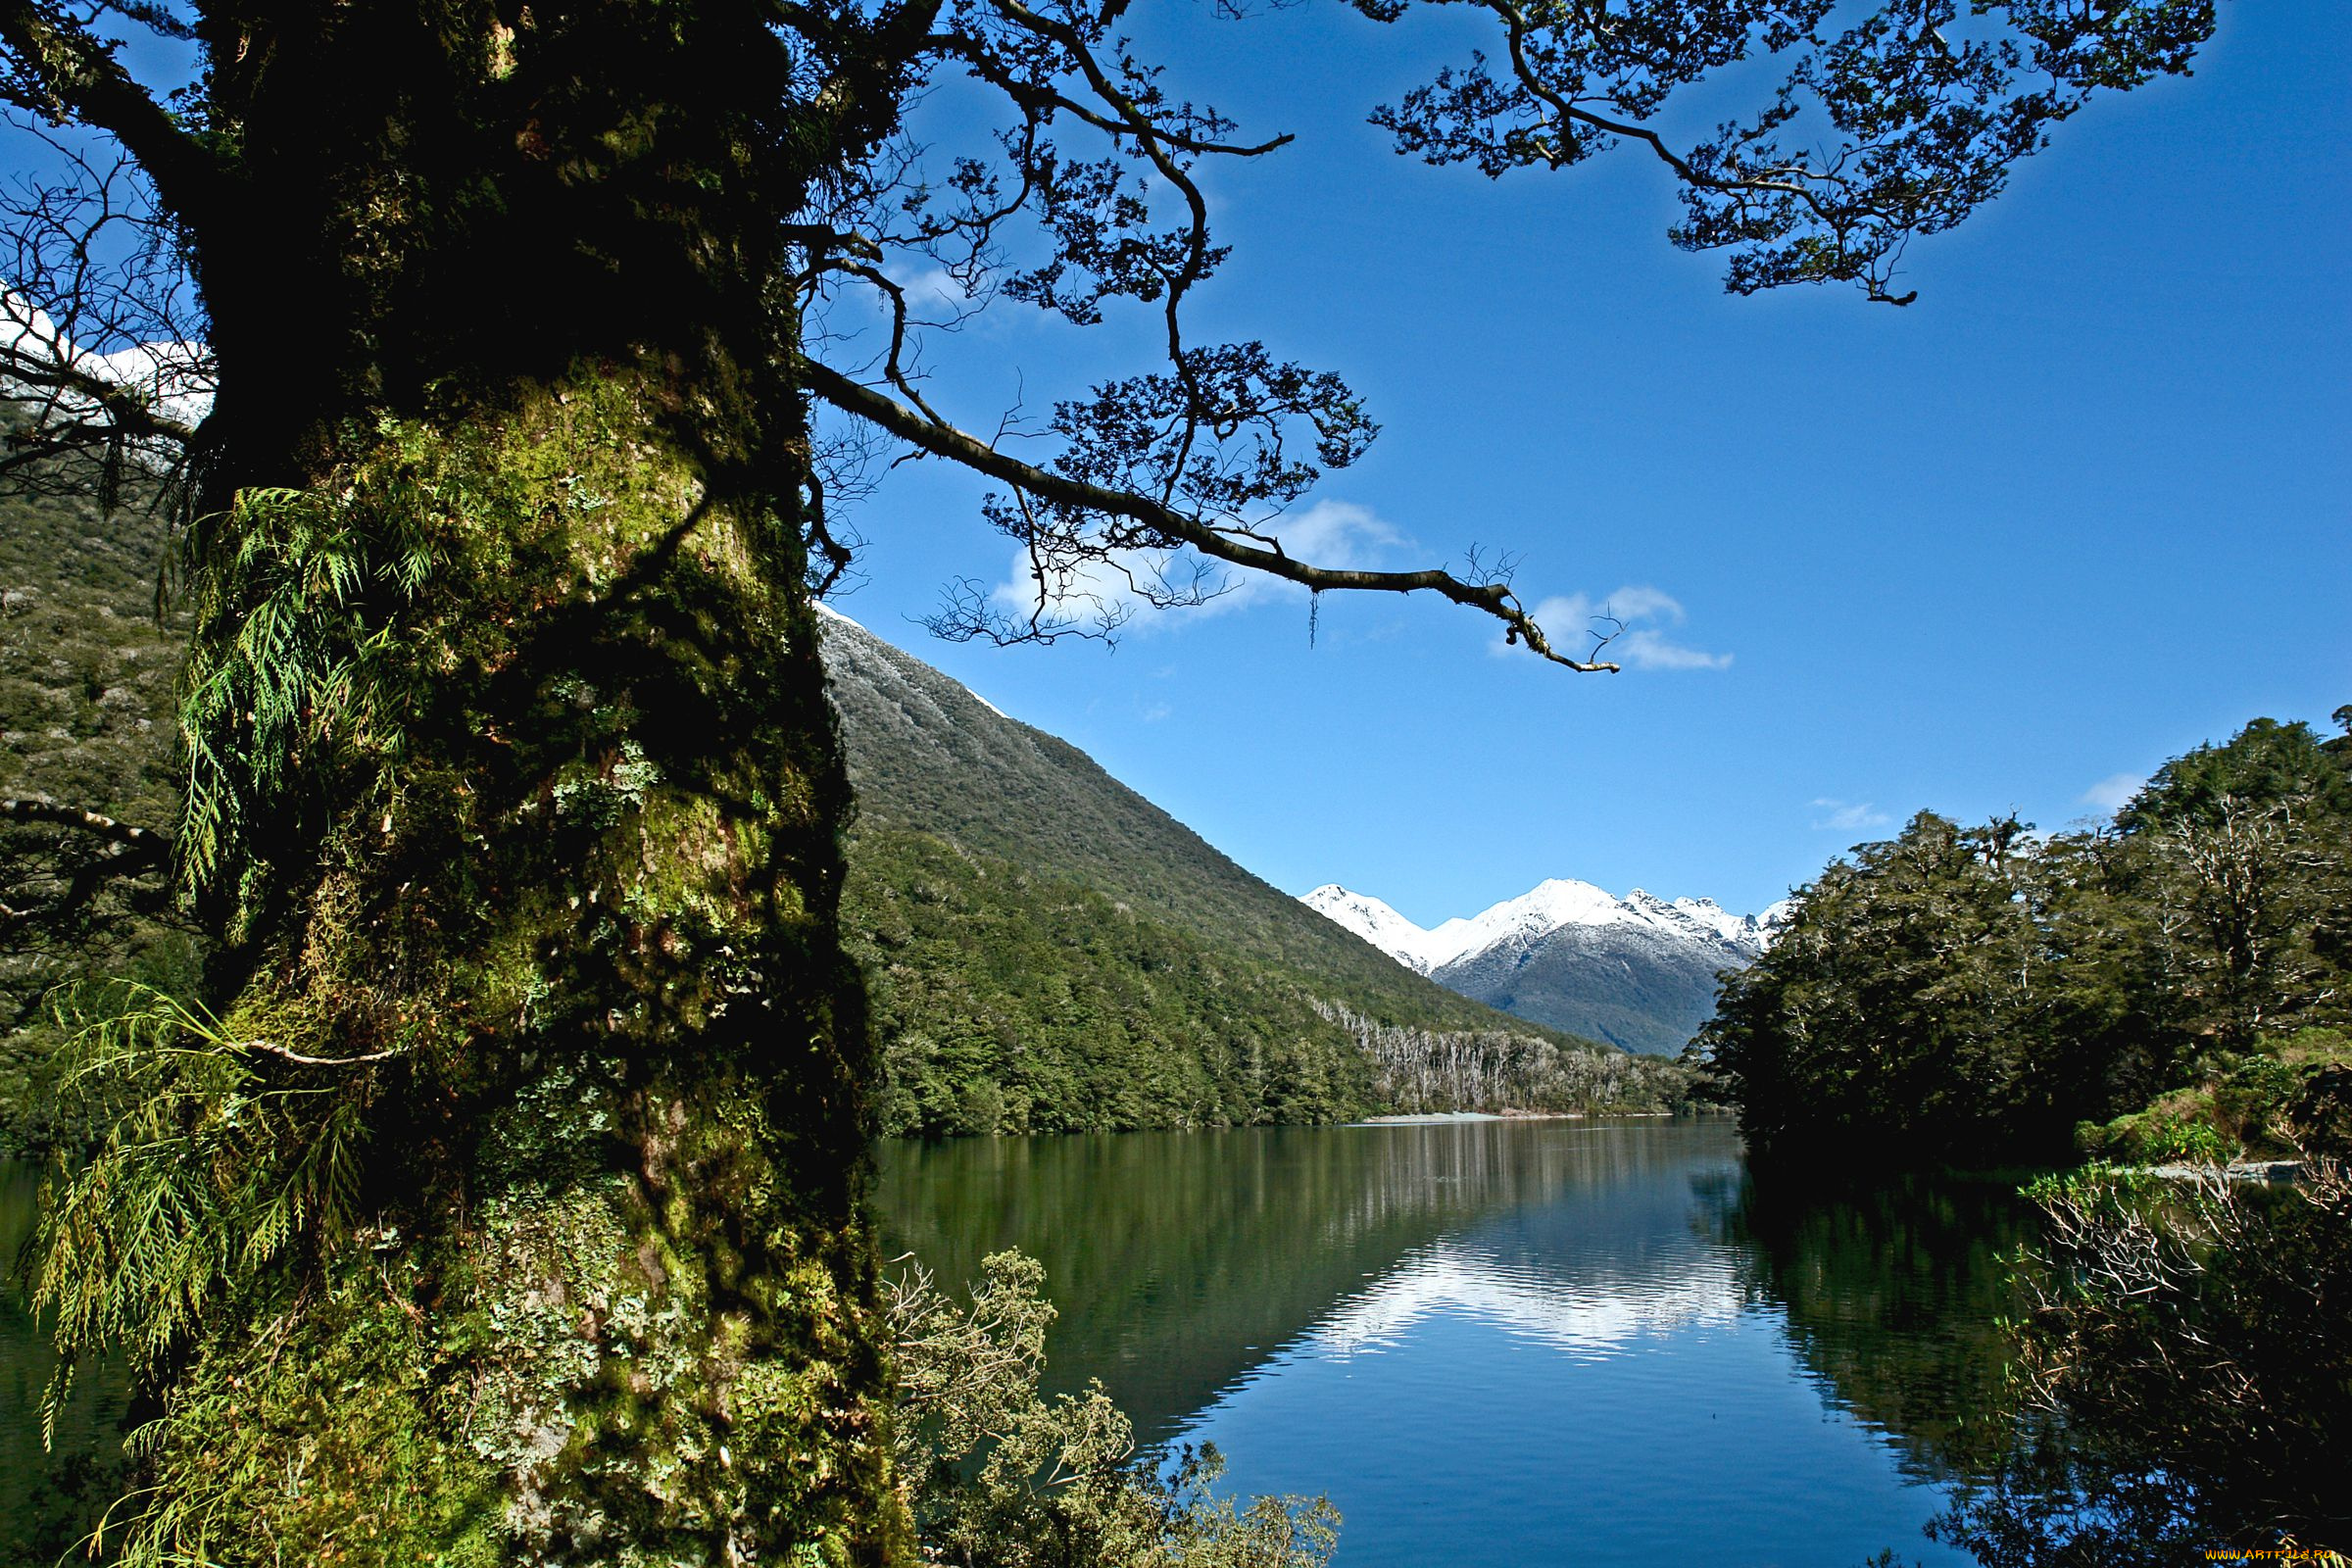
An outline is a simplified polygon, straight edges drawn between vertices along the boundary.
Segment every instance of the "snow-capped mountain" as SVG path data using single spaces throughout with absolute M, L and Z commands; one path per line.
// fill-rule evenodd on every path
M 1792 904 L 1785 899 L 1756 916 L 1730 913 L 1710 899 L 1678 899 L 1669 903 L 1638 888 L 1621 900 L 1593 884 L 1571 879 L 1550 879 L 1518 898 L 1497 904 L 1472 918 L 1450 918 L 1433 929 L 1422 929 L 1377 898 L 1330 884 L 1312 890 L 1301 901 L 1417 971 L 1429 973 L 1499 944 L 1532 942 L 1567 926 L 1638 926 L 1691 939 L 1709 937 L 1743 950 L 1749 957 L 1761 952 Z
M 1301 901 L 1405 965 L 1456 991 L 1530 1019 L 1642 1052 L 1678 1052 L 1712 1011 L 1717 974 L 1746 964 L 1762 952 L 1792 906 L 1786 900 L 1755 915 L 1734 914 L 1708 899 L 1664 900 L 1638 888 L 1622 899 L 1582 880 L 1553 879 L 1469 918 L 1452 918 L 1432 929 L 1421 928 L 1376 898 L 1330 884 L 1311 891 Z

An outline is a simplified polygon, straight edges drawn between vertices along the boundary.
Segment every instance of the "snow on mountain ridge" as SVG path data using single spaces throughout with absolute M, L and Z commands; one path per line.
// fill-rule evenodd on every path
M 1672 907 L 1687 917 L 1707 926 L 1728 941 L 1740 942 L 1753 939 L 1763 924 L 1763 916 L 1738 915 L 1724 909 L 1712 899 L 1684 899 L 1673 900 Z
M 1301 897 L 1302 902 L 1422 974 L 1504 945 L 1531 946 L 1567 927 L 1642 926 L 1679 940 L 1722 942 L 1749 957 L 1761 952 L 1788 907 L 1787 900 L 1758 915 L 1734 915 L 1709 899 L 1663 900 L 1638 887 L 1621 899 L 1594 885 L 1574 879 L 1547 879 L 1520 897 L 1500 902 L 1472 917 L 1453 917 L 1429 930 L 1420 927 L 1377 898 L 1329 883 Z
M 1448 919 L 1430 931 L 1422 929 L 1378 899 L 1330 884 L 1304 897 L 1304 903 L 1404 964 L 1463 995 L 1543 1024 L 1639 1052 L 1670 1054 L 1684 1048 L 1713 1009 L 1719 976 L 1760 956 L 1791 910 L 1784 902 L 1756 915 L 1734 914 L 1708 899 L 1664 899 L 1637 887 L 1620 899 L 1587 882 L 1556 878 L 1472 916 Z
M 1444 960 L 1436 933 L 1424 930 L 1375 897 L 1357 894 L 1336 884 L 1326 884 L 1301 897 L 1301 902 L 1414 970 L 1425 974 Z

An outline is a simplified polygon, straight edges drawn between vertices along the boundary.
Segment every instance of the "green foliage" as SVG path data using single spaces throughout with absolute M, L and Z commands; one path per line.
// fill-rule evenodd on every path
M 405 471 L 399 429 L 387 421 L 380 433 L 395 455 L 383 471 L 360 474 L 341 501 L 284 488 L 246 488 L 222 517 L 203 519 L 190 532 L 187 550 L 199 632 L 188 657 L 179 715 L 187 771 L 175 844 L 184 877 L 198 891 L 251 873 L 258 831 L 285 832 L 310 814 L 288 798 L 297 790 L 334 800 L 339 810 L 364 809 L 388 787 L 403 750 L 402 722 L 417 672 L 414 650 L 404 647 L 388 612 L 414 597 L 434 566 L 428 517 L 450 505 Z
M 1933 1533 L 1990 1567 L 2201 1563 L 2211 1547 L 2347 1546 L 2352 1535 L 2339 1500 L 2352 1424 L 2352 1191 L 2336 1158 L 2352 1147 L 2352 1046 L 2340 1030 L 2352 989 L 2344 924 L 2352 900 L 2352 746 L 2260 719 L 2226 746 L 2201 748 L 2166 765 L 2106 830 L 2032 840 L 2014 820 L 1970 828 L 1922 812 L 1891 842 L 1861 846 L 1803 892 L 1795 917 L 1758 965 L 1729 980 L 1703 1041 L 1755 1149 L 1768 1158 L 1823 1153 L 1980 1164 L 2063 1158 L 2070 1143 L 2101 1163 L 2034 1183 L 2044 1239 L 2019 1257 L 2009 1451 L 1964 1486 Z M 2227 1183 L 2214 1167 L 2247 1153 L 2308 1155 L 2309 1179 L 2290 1194 Z M 2205 1177 L 2160 1180 L 2144 1166 L 2206 1167 Z
M 1328 1122 L 1380 1110 L 1475 1109 L 1661 1110 L 1678 1102 L 1686 1076 L 1671 1063 L 1517 1027 L 1473 1029 L 1398 1025 L 1323 999 L 1348 982 L 1143 915 L 1088 886 L 1039 874 L 926 834 L 868 822 L 853 839 L 844 901 L 845 942 L 864 967 L 884 1052 L 883 1131 L 932 1136 Z
M 854 839 L 845 904 L 846 941 L 864 966 L 884 1051 L 883 1128 L 887 1133 L 990 1134 L 1326 1121 L 1362 1113 L 1374 1103 L 1372 1068 L 1345 1031 L 1316 1013 L 1302 978 L 1230 949 L 1212 948 L 1161 923 L 1143 918 L 1088 888 L 1030 874 L 921 833 L 868 827 Z
M 1016 865 L 1024 875 L 1083 889 L 1219 956 L 1244 956 L 1256 964 L 1310 980 L 1317 995 L 1387 1023 L 1444 1031 L 1506 1029 L 1566 1042 L 1574 1039 L 1504 1014 L 1422 978 L 1243 868 L 1065 742 L 998 713 L 940 672 L 837 618 L 823 627 L 829 688 L 842 716 L 845 750 L 858 801 L 858 847 L 883 829 L 922 833 L 985 863 Z
M 2040 1179 L 2029 1191 L 2046 1219 L 2043 1241 L 2020 1258 L 2029 1308 L 2015 1325 L 2020 1404 L 2038 1430 L 1989 1482 L 1968 1489 L 1937 1531 L 1992 1568 L 2047 1563 L 2195 1563 L 2216 1548 L 2352 1549 L 2341 1482 L 2352 1470 L 2352 1182 L 2339 1162 L 2322 1159 L 2290 1194 L 2218 1178 L 2174 1182 L 2101 1166 Z
M 1427 1106 L 1665 1109 L 1681 1091 L 1645 1068 L 1472 1003 L 1415 976 L 1235 865 L 1064 745 L 1000 717 L 918 662 L 835 625 L 827 641 L 851 761 L 865 792 L 844 898 L 847 936 L 871 976 L 888 1063 L 880 1103 L 885 1131 L 947 1134 L 1325 1121 L 1426 1102 L 1362 1056 L 1375 1040 L 1495 1041 L 1551 1068 L 1504 1071 L 1508 1092 Z M 237 516 L 214 519 L 185 555 L 190 567 L 223 554 L 227 563 L 204 594 L 214 625 L 175 720 L 168 698 L 180 654 L 149 623 L 109 605 L 145 605 L 166 541 L 156 520 L 98 589 L 76 575 L 64 502 L 24 503 L 26 603 L 86 625 L 101 691 L 118 662 L 150 681 L 152 715 L 111 744 L 148 785 L 133 792 L 112 771 L 48 767 L 33 774 L 61 799 L 95 801 L 156 826 L 184 815 L 174 772 L 200 785 L 185 795 L 187 870 L 205 876 L 254 821 L 297 837 L 329 779 L 363 797 L 380 786 L 413 718 L 385 625 L 433 571 L 433 553 L 403 516 L 466 500 L 448 471 L 429 471 L 395 425 L 369 483 L 332 506 L 290 490 L 255 493 Z M 57 1037 L 33 1003 L 47 986 L 81 975 L 128 976 L 182 995 L 196 989 L 194 945 L 172 926 L 143 915 L 109 943 L 83 924 L 53 938 L 15 995 L 19 1020 L 0 1049 L 0 1136 L 37 1144 L 69 1136 L 48 1083 Z M 616 760 L 559 776 L 552 801 L 564 828 L 587 831 L 637 806 L 657 768 L 623 741 Z M 36 859 L 71 846 L 58 833 L 0 830 Z M 175 763 L 170 743 L 180 721 L 199 726 L 193 757 Z M 564 715 L 588 698 L 561 687 Z
M 1493 1010 L 1418 976 L 1246 871 L 1065 744 L 996 713 L 941 673 L 838 619 L 824 627 L 828 675 L 860 806 L 844 895 L 845 941 L 866 970 L 887 1060 L 881 1118 L 886 1132 L 945 1135 L 1328 1121 L 1383 1108 L 1664 1108 L 1680 1100 L 1686 1076 L 1670 1064 L 1633 1065 L 1618 1053 Z
M 2352 1082 L 2352 1040 L 2339 1030 L 2314 1028 L 2258 1041 L 2256 1049 L 2241 1058 L 2220 1054 L 2196 1063 L 2197 1081 L 2160 1097 L 2153 1104 L 2101 1124 L 2085 1122 L 2076 1130 L 2077 1149 L 2086 1156 L 2125 1164 L 2178 1161 L 2224 1163 L 2243 1157 L 2284 1158 L 2305 1152 L 2342 1155 L 2346 1150 L 2337 1104 Z
M 1892 841 L 1860 846 L 1807 888 L 1776 944 L 1751 969 L 1728 977 L 1702 1040 L 1756 1150 L 1768 1158 L 1858 1145 L 1901 1158 L 1982 1165 L 2062 1158 L 2081 1125 L 2090 1149 L 2140 1159 L 2222 1158 L 2240 1147 L 2276 1146 L 2287 1069 L 2260 1064 L 2286 1031 L 2341 1023 L 2352 1011 L 2352 750 L 2298 725 L 2257 720 L 2227 746 L 2201 748 L 2165 767 L 2106 830 L 2034 839 L 2013 818 L 1970 828 L 1923 811 Z M 2173 1090 L 2189 1098 L 2146 1110 Z
M 886 1285 L 887 1309 L 897 1348 L 898 1417 L 894 1433 L 899 1468 L 927 1555 L 976 1568 L 1324 1568 L 1336 1543 L 1338 1515 L 1327 1500 L 1262 1496 L 1241 1505 L 1208 1490 L 1223 1468 L 1212 1446 L 1182 1451 L 1171 1465 L 1135 1453 L 1131 1426 L 1097 1383 L 1075 1396 L 1040 1396 L 1046 1335 L 1055 1311 L 1043 1295 L 1044 1270 L 1036 1260 L 1012 1250 L 988 1255 L 966 1305 L 940 1291 L 919 1265 Z
M 223 1296 L 305 1241 L 315 1243 L 347 1230 L 360 1181 L 366 1101 L 343 1068 L 287 1071 L 275 1042 L 244 1038 L 206 1011 L 144 986 L 122 985 L 80 994 L 65 1004 L 64 1092 L 86 1102 L 104 1132 L 92 1156 L 77 1168 L 59 1163 L 35 1243 L 34 1306 L 52 1317 L 60 1369 L 44 1404 L 44 1426 L 52 1423 L 74 1367 L 86 1358 L 123 1349 L 142 1367 L 155 1367 L 187 1343 Z

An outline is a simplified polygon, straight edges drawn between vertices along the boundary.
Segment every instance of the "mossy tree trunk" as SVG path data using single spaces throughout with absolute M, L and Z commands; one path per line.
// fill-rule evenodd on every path
M 191 569 L 201 619 L 186 701 L 193 775 L 182 849 L 224 942 L 213 981 L 218 1040 L 307 1131 L 273 1153 L 300 1223 L 233 1269 L 167 1362 L 150 1460 L 160 1488 L 133 1553 L 210 1562 L 864 1563 L 904 1557 L 906 1529 L 887 1469 L 883 1368 L 863 1197 L 868 1054 L 858 983 L 835 939 L 845 781 L 804 576 L 808 463 L 782 228 L 814 172 L 880 126 L 844 124 L 836 98 L 778 102 L 795 65 L 753 4 L 448 4 L 207 7 L 208 93 L 244 203 L 192 225 L 224 381 Z

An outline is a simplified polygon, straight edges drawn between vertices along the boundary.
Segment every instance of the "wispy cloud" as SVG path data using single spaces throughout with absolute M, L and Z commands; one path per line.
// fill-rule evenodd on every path
M 2118 810 L 2130 803 L 2147 781 L 2145 775 L 2132 772 L 2119 772 L 2092 784 L 2080 797 L 2081 802 L 2108 811 Z
M 1107 616 L 1124 620 L 1122 633 L 1131 635 L 1276 602 L 1298 602 L 1308 592 L 1298 584 L 1244 568 L 1227 569 L 1185 554 L 1162 556 L 1125 551 L 1072 573 L 1047 605 L 1048 615 L 1064 614 L 1088 623 Z M 1326 499 L 1277 520 L 1265 530 L 1280 539 L 1287 555 L 1329 567 L 1357 568 L 1381 564 L 1389 550 L 1405 542 L 1401 533 L 1363 506 Z M 1011 614 L 1026 615 L 1037 604 L 1026 552 L 1015 550 L 1006 579 L 992 592 L 997 606 Z M 1200 605 L 1183 607 L 1182 613 L 1157 612 L 1136 590 L 1158 580 L 1178 589 L 1191 586 L 1205 565 L 1198 584 L 1204 597 Z
M 1889 813 L 1878 809 L 1872 802 L 1853 803 L 1832 798 L 1816 798 L 1811 804 L 1815 808 L 1826 810 L 1828 814 L 1813 821 L 1811 825 L 1816 830 L 1858 831 L 1888 825 L 1892 819 Z
M 1733 663 L 1731 654 L 1707 652 L 1677 640 L 1669 631 L 1684 624 L 1688 616 L 1681 603 L 1655 587 L 1630 584 L 1598 598 L 1582 593 L 1548 598 L 1534 606 L 1533 616 L 1559 652 L 1581 658 L 1587 653 L 1592 637 L 1615 630 L 1611 622 L 1622 622 L 1623 628 L 1597 657 L 1638 669 L 1656 670 L 1723 669 Z

